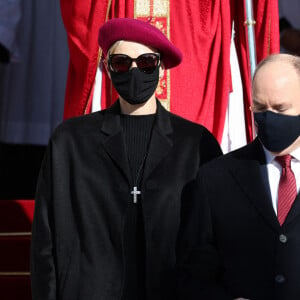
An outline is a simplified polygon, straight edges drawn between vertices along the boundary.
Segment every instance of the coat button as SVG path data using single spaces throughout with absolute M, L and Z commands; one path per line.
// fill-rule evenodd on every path
M 285 277 L 282 275 L 278 275 L 275 277 L 275 281 L 280 284 L 285 282 Z
M 286 235 L 282 234 L 280 234 L 279 237 L 279 241 L 282 243 L 286 243 L 287 241 L 288 240 Z

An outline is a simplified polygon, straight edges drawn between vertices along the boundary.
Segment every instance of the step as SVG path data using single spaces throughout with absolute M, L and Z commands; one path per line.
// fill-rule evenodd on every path
M 30 262 L 30 244 L 31 236 L 18 236 L 6 237 L 0 236 L 0 272 L 29 272 Z
M 28 274 L 24 275 L 16 275 L 18 274 L 10 275 L 2 275 L 2 273 L 0 273 L 0 285 L 1 297 L 0 299 L 7 300 L 31 300 L 32 296 L 31 295 L 30 281 L 30 277 Z

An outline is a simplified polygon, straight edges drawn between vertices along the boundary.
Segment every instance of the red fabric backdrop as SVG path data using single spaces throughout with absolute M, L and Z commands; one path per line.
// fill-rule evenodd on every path
M 252 139 L 251 115 L 249 108 L 251 103 L 250 92 L 251 84 L 247 48 L 247 29 L 244 24 L 245 18 L 245 10 L 244 1 L 222 0 L 170 0 L 170 40 L 183 51 L 184 57 L 182 64 L 170 72 L 170 110 L 188 119 L 204 125 L 213 133 L 220 143 L 222 137 L 228 98 L 231 86 L 230 65 L 229 61 L 232 20 L 236 23 L 236 42 L 244 89 L 244 101 L 246 110 L 247 130 L 248 141 Z M 88 0 L 84 1 L 76 0 L 61 0 L 62 14 L 68 35 L 70 48 L 70 66 L 66 92 L 65 111 L 64 117 L 67 118 L 89 112 L 91 104 L 91 96 L 97 65 L 98 50 L 97 41 L 98 29 L 107 18 L 124 17 L 134 17 L 134 0 L 114 0 L 108 1 Z M 255 27 L 258 62 L 267 55 L 279 51 L 278 8 L 277 0 L 254 0 L 254 15 L 257 23 Z M 104 72 L 101 104 L 103 108 L 109 106 L 117 96 Z
M 230 5 L 229 0 L 203 0 L 201 1 L 193 0 L 187 1 L 172 1 L 170 12 L 171 16 L 171 37 L 174 43 L 180 47 L 184 54 L 184 58 L 181 66 L 174 70 L 171 79 L 171 111 L 198 123 L 205 125 L 216 137 L 220 143 L 222 136 L 225 116 L 230 88 L 230 52 L 231 26 Z
M 81 115 L 87 112 L 88 101 L 93 87 L 97 66 L 98 50 L 97 37 L 99 28 L 106 18 L 107 9 L 109 5 L 109 0 L 83 0 L 60 0 L 61 6 L 62 18 L 67 32 L 70 58 L 69 68 L 66 89 L 64 118 Z
M 256 45 L 257 63 L 270 54 L 279 52 L 280 48 L 279 39 L 279 27 L 278 4 L 278 0 L 253 0 L 253 6 L 254 20 L 256 21 L 255 30 L 255 39 Z M 247 29 L 244 23 L 246 16 L 245 7 L 243 3 L 245 1 L 236 1 L 232 0 L 231 8 L 233 19 L 236 25 L 236 38 L 235 40 L 237 52 L 239 60 L 243 85 L 244 96 L 245 114 L 247 130 L 247 137 L 249 142 L 253 137 L 252 124 L 252 114 L 249 108 L 252 102 L 251 97 L 251 81 L 250 66 L 248 56 L 248 38 Z

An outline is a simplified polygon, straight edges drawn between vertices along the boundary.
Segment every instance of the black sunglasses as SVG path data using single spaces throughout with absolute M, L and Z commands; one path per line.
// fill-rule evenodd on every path
M 110 70 L 114 72 L 123 73 L 128 72 L 131 67 L 133 61 L 134 62 L 135 61 L 139 70 L 143 72 L 148 74 L 153 73 L 157 66 L 159 65 L 160 61 L 160 54 L 158 53 L 146 53 L 141 55 L 136 58 L 132 58 L 127 55 L 123 54 L 115 54 L 109 55 L 108 64 L 110 68 Z

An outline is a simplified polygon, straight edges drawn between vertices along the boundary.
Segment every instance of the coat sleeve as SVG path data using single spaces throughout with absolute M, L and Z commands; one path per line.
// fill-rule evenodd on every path
M 32 300 L 52 300 L 56 299 L 56 277 L 53 236 L 53 228 L 52 224 L 53 220 L 53 213 L 51 207 L 52 190 L 51 189 L 52 185 L 51 156 L 51 144 L 47 150 L 42 166 L 39 177 L 35 202 L 35 209 L 32 230 L 31 253 L 31 274 L 32 296 Z
M 178 292 L 177 293 L 178 299 L 190 300 L 209 299 L 228 300 L 233 298 L 227 290 L 222 285 L 219 279 L 222 273 L 222 269 L 218 252 L 215 242 L 210 208 L 208 202 L 208 197 L 204 181 L 205 171 L 205 167 L 200 169 L 197 179 L 185 188 L 182 197 L 181 221 L 177 244 L 177 263 L 176 267 L 177 285 Z

